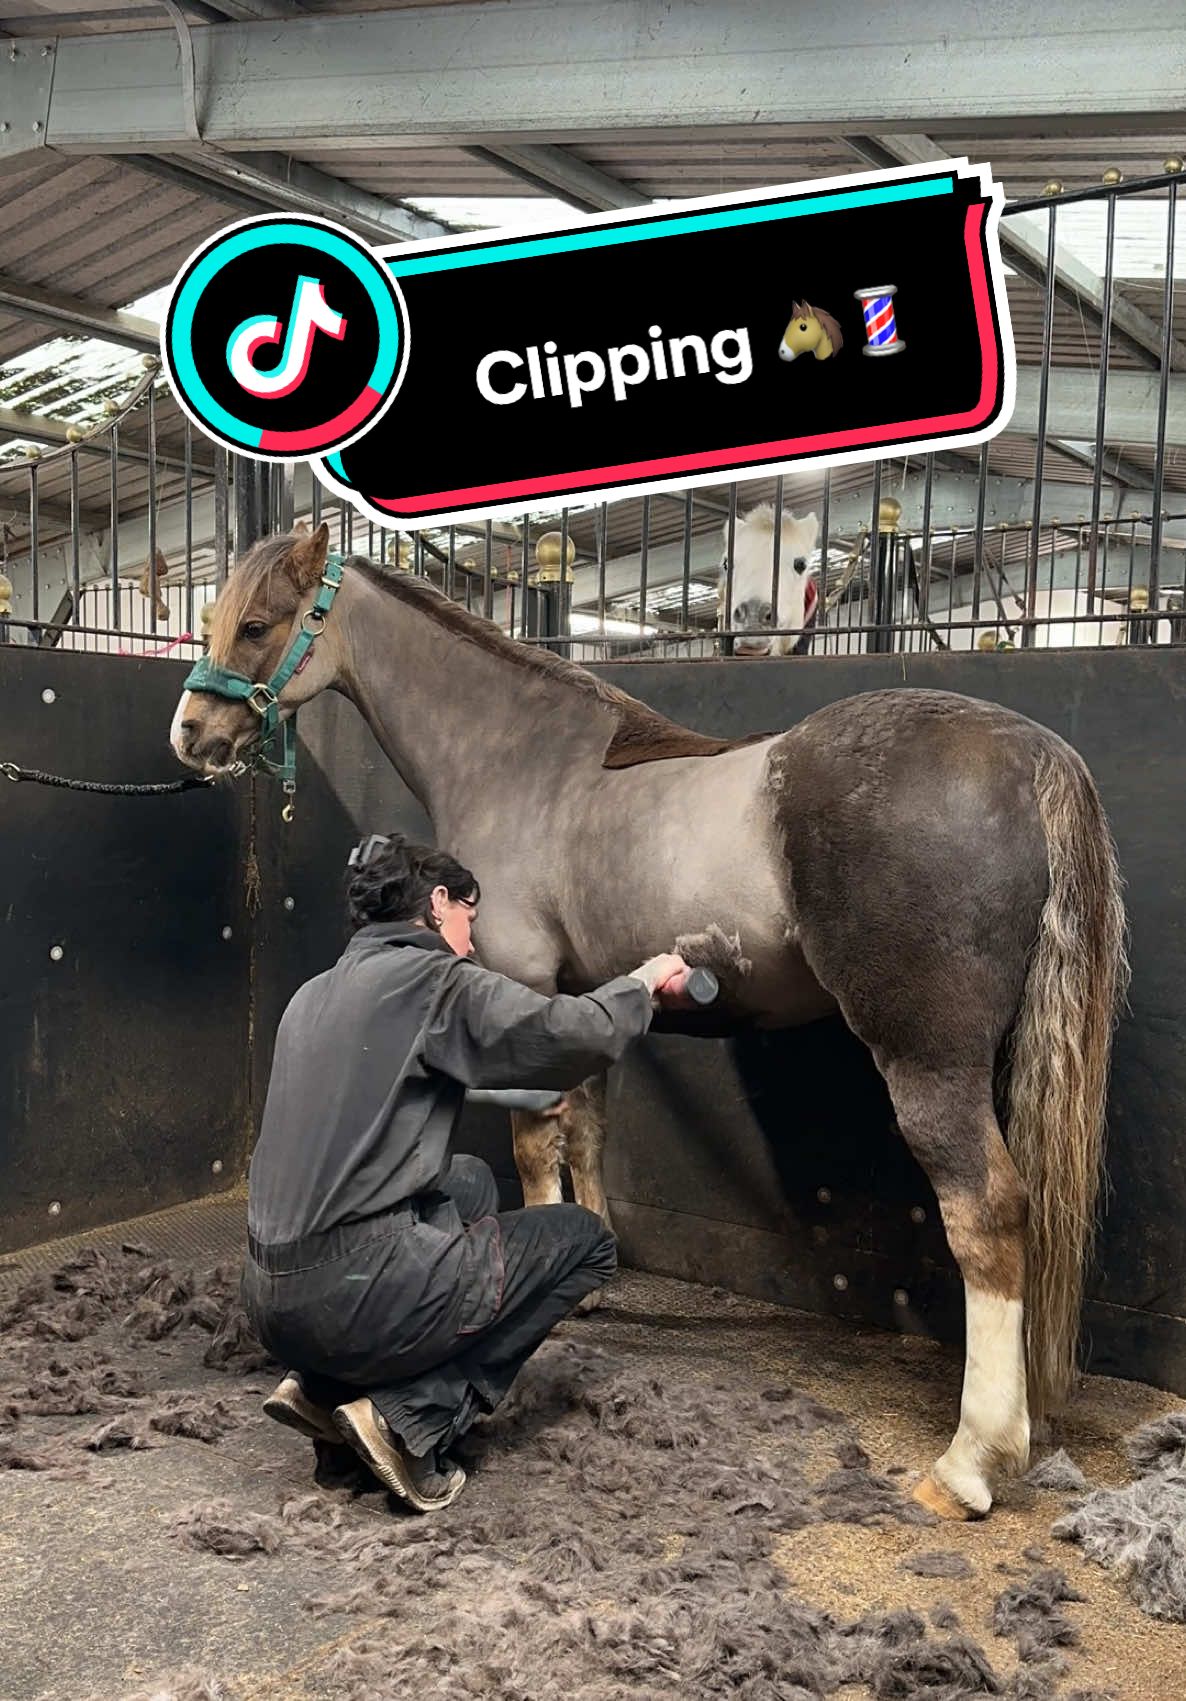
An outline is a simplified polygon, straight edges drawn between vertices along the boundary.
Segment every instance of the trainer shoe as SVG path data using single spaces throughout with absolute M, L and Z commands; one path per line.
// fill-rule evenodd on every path
M 336 1443 L 340 1440 L 331 1412 L 310 1400 L 305 1394 L 299 1378 L 294 1373 L 288 1373 L 274 1391 L 263 1403 L 264 1414 L 311 1439 Z
M 439 1469 L 435 1455 L 413 1456 L 399 1446 L 386 1421 L 369 1398 L 364 1397 L 335 1409 L 332 1419 L 337 1429 L 371 1470 L 395 1495 L 417 1511 L 423 1513 L 444 1508 L 454 1501 L 466 1485 L 466 1472 L 450 1461 L 444 1470 Z

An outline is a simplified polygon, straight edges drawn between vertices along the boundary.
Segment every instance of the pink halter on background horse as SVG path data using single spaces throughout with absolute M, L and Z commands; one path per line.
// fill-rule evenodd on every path
M 1112 1027 L 1126 975 L 1123 908 L 1112 840 L 1092 778 L 1078 755 L 1051 731 L 991 703 L 931 690 L 874 691 L 827 706 L 787 732 L 739 742 L 708 738 L 677 725 L 555 653 L 520 645 L 422 582 L 352 558 L 316 643 L 279 695 L 282 718 L 328 687 L 349 696 L 432 821 L 438 842 L 475 872 L 484 890 L 478 947 L 484 963 L 542 991 L 589 989 L 672 945 L 719 973 L 723 1014 L 738 1025 L 795 1026 L 837 1009 L 870 1049 L 889 1087 L 901 1133 L 931 1179 L 966 1290 L 967 1346 L 961 1412 L 954 1440 L 914 1491 L 924 1503 L 950 1518 L 986 1513 L 997 1472 L 1025 1465 L 1031 1416 L 1064 1398 L 1074 1379 L 1083 1276 L 1094 1227 Z M 318 593 L 327 560 L 328 529 L 264 540 L 237 565 L 218 599 L 211 630 L 211 661 L 255 681 L 271 678 Z M 560 1162 L 570 1164 L 577 1200 L 603 1213 L 601 1084 L 587 1083 L 564 1122 L 515 1117 L 516 1158 L 529 1204 L 560 1198 Z M 181 697 L 171 735 L 177 754 L 194 769 L 224 773 L 250 749 L 260 723 L 250 704 L 195 690 Z

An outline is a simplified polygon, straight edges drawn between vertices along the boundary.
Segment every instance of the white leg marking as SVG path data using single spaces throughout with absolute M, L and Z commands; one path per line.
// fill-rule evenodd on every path
M 998 1468 L 1023 1469 L 1028 1458 L 1029 1434 L 1023 1336 L 1023 1303 L 970 1287 L 966 1288 L 966 1359 L 959 1428 L 949 1448 L 935 1466 L 934 1475 L 956 1496 L 975 1511 L 986 1512 L 992 1503 L 991 1476 Z
M 187 718 L 188 706 L 192 692 L 182 692 L 171 724 L 169 737 L 171 746 L 179 757 L 183 755 L 180 742 L 182 722 Z

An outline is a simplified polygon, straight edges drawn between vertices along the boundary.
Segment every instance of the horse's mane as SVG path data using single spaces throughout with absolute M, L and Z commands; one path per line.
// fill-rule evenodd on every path
M 805 304 L 805 312 L 818 320 L 832 344 L 833 355 L 839 352 L 843 345 L 843 334 L 837 320 L 825 310 Z
M 428 581 L 404 574 L 393 574 L 363 557 L 351 556 L 346 564 L 382 591 L 410 605 L 456 635 L 526 671 L 543 676 L 594 699 L 616 715 L 617 725 L 601 764 L 607 768 L 621 768 L 656 760 L 717 755 L 755 739 L 729 740 L 712 738 L 675 723 L 567 658 L 540 647 L 521 644 L 505 635 L 499 627 L 451 600 Z

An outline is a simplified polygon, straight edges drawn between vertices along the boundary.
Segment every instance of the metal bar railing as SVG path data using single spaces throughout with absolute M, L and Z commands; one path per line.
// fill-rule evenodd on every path
M 1099 357 L 1095 433 L 1093 447 L 1092 492 L 1087 591 L 1088 613 L 1091 612 L 1098 576 L 1098 546 L 1104 464 L 1106 413 L 1114 291 L 1116 215 L 1117 196 L 1109 196 L 1106 204 L 1105 259 L 1103 287 L 1102 317 L 1099 340 Z
M 891 475 L 881 461 L 836 477 L 822 468 L 809 502 L 822 515 L 814 568 L 821 600 L 807 649 L 818 657 L 853 649 L 893 650 L 917 634 L 923 648 L 944 632 L 1015 628 L 1026 648 L 1074 636 L 1112 643 L 1118 609 L 1144 643 L 1183 634 L 1186 612 L 1167 601 L 1180 593 L 1186 538 L 1181 516 L 1166 511 L 1181 484 L 1173 380 L 1182 347 L 1175 334 L 1178 169 L 1156 177 L 1045 195 L 1007 205 L 1003 216 L 1041 211 L 1047 218 L 1044 269 L 1036 263 L 1010 289 L 1038 289 L 1042 315 L 1031 482 L 1024 490 L 1009 448 L 983 444 L 963 475 L 953 455 L 925 455 L 902 473 L 900 523 L 880 529 L 882 498 Z M 773 487 L 774 524 L 768 584 L 772 634 L 800 637 L 782 626 L 784 474 L 766 480 L 638 497 L 521 518 L 518 546 L 506 545 L 498 522 L 412 534 L 413 569 L 518 637 L 570 652 L 596 613 L 596 651 L 667 654 L 677 642 L 730 655 L 736 600 L 751 596 L 734 578 L 738 527 Z M 24 477 L 9 511 L 28 516 L 28 534 L 7 542 L 7 559 L 30 561 L 28 604 L 13 614 L 42 619 L 44 585 L 54 574 L 73 591 L 74 624 L 81 628 L 93 550 L 85 534 L 106 532 L 104 629 L 127 633 L 126 580 L 138 575 L 152 608 L 132 602 L 132 628 L 157 629 L 158 547 L 171 576 L 184 535 L 185 630 L 193 631 L 197 580 L 205 573 L 219 586 L 229 566 L 230 490 L 252 486 L 242 463 L 194 438 L 188 419 L 167 425 L 155 366 L 101 425 L 71 432 L 70 443 L 0 471 Z M 331 496 L 312 478 L 300 499 L 290 468 L 274 468 L 259 490 L 257 525 L 289 528 L 295 516 L 333 516 L 337 545 L 401 563 L 401 535 Z M 1135 323 L 1119 261 L 1119 207 L 1133 195 L 1165 217 L 1156 309 L 1142 296 L 1145 329 Z M 1155 370 L 1140 451 L 1108 444 L 1109 389 L 1116 384 L 1114 338 Z M 1100 201 L 1103 263 L 1097 287 L 1067 281 L 1059 244 L 1061 208 Z M 1078 333 L 1098 375 L 1094 411 L 1067 444 L 1051 376 L 1060 362 L 1082 363 Z M 532 539 L 547 529 L 560 532 L 560 572 L 532 589 Z M 829 594 L 830 562 L 859 533 L 870 541 L 834 601 Z M 93 456 L 106 457 L 106 503 L 85 470 Z M 1077 326 L 1066 306 L 1076 290 L 1083 310 Z M 569 552 L 575 546 L 575 584 L 569 582 Z M 1090 513 L 1059 520 L 1081 505 Z
M 1162 308 L 1162 337 L 1154 461 L 1153 494 L 1153 517 L 1148 584 L 1149 608 L 1156 612 L 1160 603 L 1159 588 L 1162 540 L 1162 509 L 1164 493 L 1165 455 L 1169 386 L 1174 344 L 1173 316 L 1175 288 L 1175 233 L 1178 185 L 1175 180 L 1169 187 L 1167 199 L 1165 272 Z

